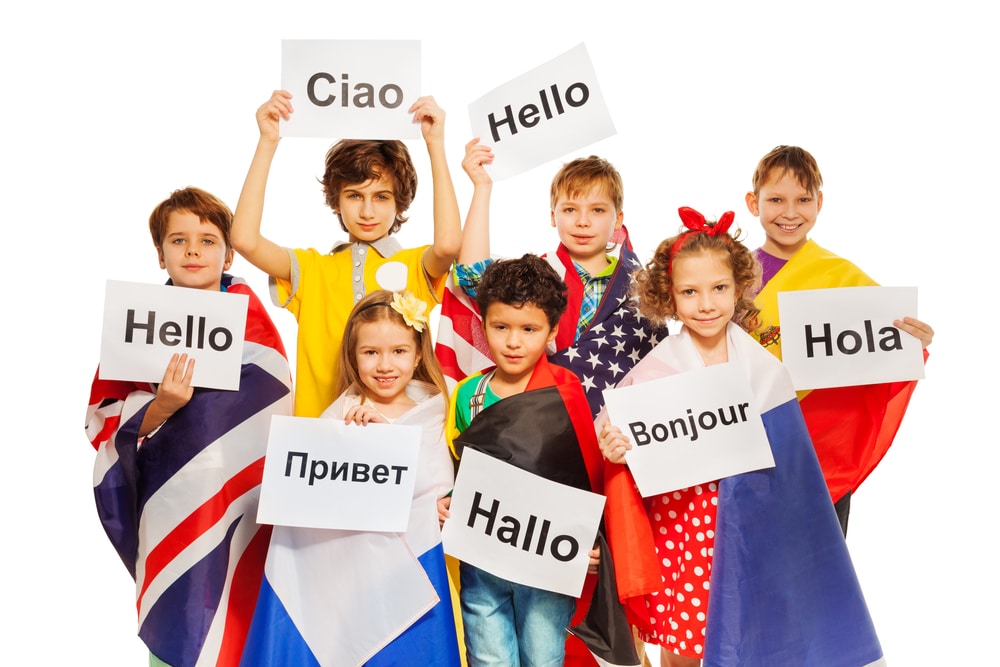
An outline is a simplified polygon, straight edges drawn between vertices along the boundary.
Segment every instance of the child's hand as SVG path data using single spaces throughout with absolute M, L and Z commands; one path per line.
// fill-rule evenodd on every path
M 597 573 L 600 562 L 600 552 L 599 548 L 595 546 L 589 553 L 589 558 L 588 573 L 593 574 Z
M 437 500 L 437 504 L 439 519 L 439 526 L 442 527 L 446 519 L 450 517 L 450 509 L 451 495 L 442 497 Z
M 259 107 L 256 113 L 256 118 L 261 138 L 271 141 L 276 141 L 280 138 L 279 121 L 282 119 L 287 121 L 294 110 L 290 102 L 292 95 L 286 91 L 276 90 L 272 94 L 269 100 Z
M 927 324 L 912 317 L 905 317 L 901 320 L 895 320 L 893 323 L 896 327 L 921 340 L 922 348 L 926 348 L 932 341 L 934 333 L 933 329 Z
M 624 463 L 625 453 L 633 447 L 628 437 L 624 435 L 618 427 L 613 425 L 606 421 L 602 426 L 598 435 L 599 444 L 604 458 L 613 463 Z
M 388 423 L 385 417 L 378 412 L 373 406 L 365 404 L 361 404 L 350 408 L 345 416 L 345 424 L 350 424 L 365 425 L 369 423 Z
M 154 400 L 163 417 L 167 418 L 186 405 L 192 397 L 194 389 L 191 385 L 195 363 L 193 358 L 189 359 L 187 353 L 183 354 L 173 354 L 168 364 L 162 381 L 157 390 Z
M 444 110 L 439 107 L 432 96 L 422 96 L 407 110 L 413 114 L 413 122 L 421 122 L 421 131 L 425 142 L 430 143 L 434 141 L 443 143 L 445 114 Z
M 474 186 L 491 184 L 492 180 L 483 165 L 492 163 L 494 158 L 491 148 L 479 143 L 479 138 L 475 138 L 465 145 L 465 157 L 462 162 L 462 167 L 469 177 Z

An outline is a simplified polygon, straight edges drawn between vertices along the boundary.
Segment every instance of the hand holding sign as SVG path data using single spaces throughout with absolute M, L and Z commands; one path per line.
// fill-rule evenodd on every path
M 261 105 L 256 112 L 256 118 L 260 134 L 262 140 L 277 142 L 280 137 L 279 125 L 281 120 L 288 121 L 294 110 L 291 103 L 292 94 L 283 90 L 275 90 L 268 101 Z
M 422 96 L 408 109 L 413 115 L 413 121 L 420 123 L 422 136 L 427 144 L 436 143 L 443 144 L 444 138 L 444 129 L 445 113 L 432 96 Z

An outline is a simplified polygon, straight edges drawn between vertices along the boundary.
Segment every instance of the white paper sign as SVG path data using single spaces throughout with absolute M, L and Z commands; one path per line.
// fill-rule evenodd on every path
M 580 44 L 564 54 L 499 87 L 469 105 L 469 110 L 473 134 L 485 145 L 491 146 L 495 157 L 494 162 L 486 167 L 495 181 L 521 173 L 616 133 L 585 45 Z
M 381 532 L 406 532 L 416 479 L 419 450 L 420 427 L 388 424 L 348 425 L 341 420 L 282 416 L 272 416 L 257 518 L 259 523 L 306 527 Z
M 509 581 L 576 597 L 581 594 L 589 562 L 589 551 L 593 548 L 605 500 L 603 496 L 550 481 L 466 447 L 463 454 L 451 501 L 450 516 L 442 529 L 442 540 L 445 553 Z
M 421 137 L 419 125 L 412 122 L 412 114 L 406 112 L 421 94 L 421 46 L 419 41 L 410 40 L 388 41 L 362 40 L 282 40 L 282 88 L 291 93 L 294 112 L 288 121 L 281 123 L 281 136 L 374 139 L 412 139 Z
M 631 438 L 633 448 L 626 453 L 626 459 L 641 495 L 648 497 L 737 474 L 775 466 L 773 457 L 745 370 L 737 364 L 719 364 L 629 386 L 605 390 L 603 394 L 610 421 Z
M 920 340 L 894 327 L 892 321 L 917 314 L 917 289 L 913 287 L 867 287 L 857 287 L 781 292 L 777 295 L 781 326 L 782 359 L 790 374 L 797 390 L 860 385 L 920 379 L 924 377 L 923 353 Z
M 163 285 L 155 285 L 108 280 L 106 290 L 99 373 L 102 379 L 160 383 L 173 353 L 185 353 L 196 360 L 192 382 L 193 386 L 229 390 L 239 390 L 245 328 L 249 299 L 247 295 Z

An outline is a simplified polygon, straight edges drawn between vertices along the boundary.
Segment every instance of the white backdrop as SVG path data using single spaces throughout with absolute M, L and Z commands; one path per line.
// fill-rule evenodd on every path
M 688 205 L 714 216 L 732 208 L 755 248 L 763 234 L 742 203 L 756 161 L 776 144 L 799 144 L 816 155 L 826 180 L 824 208 L 812 238 L 855 261 L 883 284 L 920 286 L 920 316 L 937 329 L 927 369 L 892 451 L 855 497 L 848 542 L 890 665 L 995 660 L 991 640 L 1000 619 L 994 599 L 1000 592 L 990 531 L 998 508 L 989 482 L 996 468 L 998 439 L 988 412 L 998 367 L 989 350 L 995 313 L 996 273 L 987 270 L 997 217 L 992 194 L 997 184 L 996 69 L 1000 53 L 983 3 L 742 2 L 688 3 L 681 9 L 657 2 L 485 3 L 189 2 L 150 5 L 98 0 L 23 5 L 0 26 L 4 102 L 0 214 L 5 233 L 3 275 L 9 298 L 1 340 L 8 357 L 3 393 L 7 451 L 1 494 L 9 518 L 5 539 L 7 619 L 3 645 L 24 664 L 51 664 L 75 658 L 108 665 L 145 665 L 146 652 L 136 637 L 132 583 L 97 522 L 91 491 L 93 452 L 82 430 L 89 385 L 97 362 L 105 280 L 163 281 L 145 225 L 152 207 L 176 188 L 197 184 L 234 205 L 257 138 L 254 111 L 279 84 L 281 38 L 419 39 L 423 42 L 424 89 L 446 109 L 449 157 L 463 212 L 472 189 L 459 165 L 470 133 L 466 105 L 480 95 L 582 42 L 587 46 L 619 133 L 566 158 L 595 153 L 611 160 L 625 177 L 625 221 L 642 258 L 678 227 L 677 206 Z M 278 243 L 326 248 L 341 236 L 316 182 L 328 140 L 284 139 L 273 164 L 263 231 Z M 562 159 L 494 186 L 494 251 L 509 255 L 554 248 L 557 236 L 548 223 L 548 183 Z M 430 240 L 430 184 L 426 153 L 417 141 L 410 144 L 422 181 L 400 241 L 413 246 Z M 232 269 L 263 295 L 265 278 L 239 258 Z M 293 316 L 271 309 L 289 347 L 295 343 Z

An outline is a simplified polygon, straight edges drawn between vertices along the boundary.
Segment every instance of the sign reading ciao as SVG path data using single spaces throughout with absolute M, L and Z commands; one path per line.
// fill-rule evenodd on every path
M 782 361 L 787 368 L 797 390 L 872 384 L 920 379 L 924 377 L 923 351 L 920 340 L 898 329 L 893 324 L 894 320 L 917 315 L 917 289 L 913 287 L 888 287 L 867 286 L 781 292 L 777 294 L 780 317 Z
M 192 382 L 193 386 L 229 390 L 239 390 L 245 328 L 249 298 L 245 295 L 172 286 L 143 284 L 108 280 L 106 290 L 99 373 L 102 379 L 160 383 L 171 357 L 174 353 L 185 353 L 196 360 Z
M 615 134 L 615 129 L 598 83 L 594 69 L 584 44 L 580 44 L 562 55 L 497 88 L 469 105 L 473 135 L 492 148 L 495 161 L 486 167 L 494 179 L 500 180 L 523 172 Z
M 442 540 L 445 553 L 512 582 L 578 597 L 581 593 L 589 564 L 589 551 L 593 548 L 605 500 L 603 496 L 550 481 L 472 449 L 465 448 L 452 496 L 449 518 L 442 529 Z
M 420 431 L 418 426 L 385 424 L 347 425 L 342 420 L 283 416 L 272 416 L 257 516 L 258 523 L 317 528 L 385 532 L 406 532 L 417 471 Z
M 412 139 L 421 137 L 419 128 L 407 111 L 420 95 L 421 77 L 421 46 L 419 41 L 331 40 L 282 40 L 282 88 L 292 94 L 294 112 L 288 121 L 281 122 L 281 136 L 310 137 L 340 137 L 374 139 Z
M 633 447 L 626 455 L 626 460 L 642 497 L 648 497 L 737 474 L 775 466 L 772 454 L 745 370 L 740 365 L 727 363 L 710 366 L 650 381 L 603 391 L 609 420 L 631 438 Z

